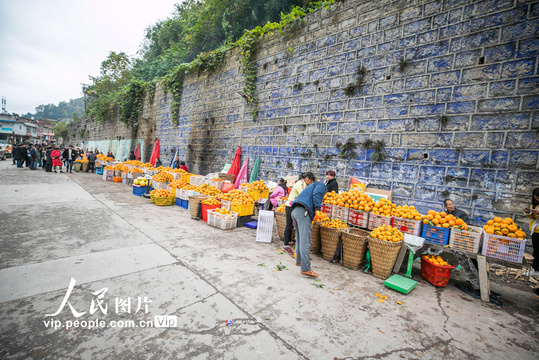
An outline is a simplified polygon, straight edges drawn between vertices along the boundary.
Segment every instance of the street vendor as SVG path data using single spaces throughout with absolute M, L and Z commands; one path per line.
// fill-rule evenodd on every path
M 528 276 L 539 275 L 539 188 L 535 188 L 532 192 L 532 196 L 530 208 L 523 208 L 524 213 L 527 217 L 531 219 L 529 227 L 532 239 L 533 255 L 534 259 L 533 261 L 532 268 L 525 274 Z
M 447 211 L 448 214 L 451 214 L 457 218 L 459 218 L 463 220 L 466 224 L 469 224 L 469 219 L 467 214 L 462 210 L 456 208 L 454 202 L 450 199 L 445 199 L 443 203 L 444 206 Z

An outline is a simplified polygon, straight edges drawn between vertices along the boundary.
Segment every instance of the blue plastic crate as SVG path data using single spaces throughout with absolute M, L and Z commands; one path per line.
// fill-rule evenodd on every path
M 445 228 L 432 226 L 424 224 L 422 232 L 422 237 L 425 238 L 425 242 L 427 243 L 444 246 L 448 245 L 450 234 L 450 228 Z
M 248 222 L 243 225 L 245 226 L 252 229 L 257 229 L 258 221 L 251 221 L 253 222 Z
M 177 206 L 181 206 L 181 199 L 180 198 L 176 198 L 176 204 Z
M 151 189 L 147 186 L 143 186 L 133 185 L 133 195 L 142 196 L 146 193 L 149 193 Z
M 185 209 L 188 209 L 189 201 L 187 200 L 180 200 L 180 206 Z
M 103 171 L 104 167 L 97 167 L 95 172 L 97 173 L 95 174 L 102 175 L 103 175 Z

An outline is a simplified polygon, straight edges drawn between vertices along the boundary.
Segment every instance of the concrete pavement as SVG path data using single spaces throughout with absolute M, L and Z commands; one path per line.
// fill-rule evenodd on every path
M 447 288 L 435 288 L 416 275 L 419 284 L 409 295 L 402 295 L 385 288 L 382 281 L 370 275 L 331 264 L 312 254 L 313 269 L 320 274 L 319 282 L 301 275 L 292 258 L 277 251 L 280 244 L 275 233 L 271 244 L 255 242 L 256 231 L 245 228 L 223 231 L 190 219 L 189 212 L 178 207 L 156 207 L 146 199 L 132 195 L 129 186 L 102 181 L 100 176 L 86 173 L 58 174 L 18 169 L 4 160 L 0 166 L 0 359 L 310 359 L 394 359 L 411 358 L 434 359 L 535 359 L 539 349 L 538 302 L 531 292 L 518 296 L 505 287 L 495 288 L 505 300 L 503 308 L 483 303 L 464 294 L 450 284 Z M 177 316 L 177 326 L 157 327 L 156 315 Z M 390 299 L 384 303 L 378 302 L 375 293 L 387 295 Z M 65 300 L 72 277 L 76 281 L 69 298 Z M 288 270 L 274 271 L 281 262 Z M 61 306 L 65 299 L 63 310 L 54 316 Z

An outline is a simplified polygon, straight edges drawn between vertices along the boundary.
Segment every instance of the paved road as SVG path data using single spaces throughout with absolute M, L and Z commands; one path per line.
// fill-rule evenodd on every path
M 176 207 L 157 207 L 144 198 L 134 196 L 127 185 L 103 182 L 98 175 L 81 173 L 58 174 L 18 169 L 5 161 L 0 163 L 0 359 L 335 359 L 410 359 L 535 359 L 539 349 L 538 304 L 532 293 L 516 296 L 504 288 L 495 289 L 504 295 L 505 306 L 498 307 L 475 300 L 453 287 L 435 288 L 416 275 L 419 284 L 409 295 L 401 295 L 385 288 L 382 281 L 370 275 L 331 264 L 313 254 L 313 269 L 321 274 L 319 283 L 301 275 L 292 258 L 277 251 L 279 244 L 275 234 L 273 243 L 256 243 L 254 231 L 246 228 L 225 232 L 190 219 L 188 211 Z M 176 316 L 177 324 L 173 327 L 157 327 L 156 315 Z M 377 301 L 376 293 L 387 295 L 390 299 L 384 303 Z M 281 262 L 288 270 L 274 271 Z M 159 318 L 161 323 L 172 318 Z

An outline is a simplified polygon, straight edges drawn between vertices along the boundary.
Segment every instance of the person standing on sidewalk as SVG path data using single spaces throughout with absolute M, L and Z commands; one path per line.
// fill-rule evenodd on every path
M 89 172 L 91 168 L 91 173 L 92 172 L 94 172 L 95 168 L 96 155 L 92 152 L 94 151 L 90 151 L 87 157 L 88 159 L 88 167 L 86 171 L 87 172 Z
M 54 148 L 54 149 L 51 153 L 52 164 L 54 171 L 54 173 L 57 173 L 57 168 L 59 168 L 61 174 L 62 172 L 63 174 L 62 167 L 62 163 L 60 159 L 61 155 L 60 151 L 56 148 Z
M 533 253 L 534 260 L 533 261 L 532 268 L 524 275 L 528 276 L 539 275 L 539 187 L 533 190 L 532 193 L 531 205 L 530 208 L 524 208 L 523 210 L 526 216 L 531 219 L 529 227 L 532 239 Z
M 36 164 L 36 160 L 37 156 L 36 154 L 35 145 L 32 144 L 30 147 L 29 154 L 28 158 L 30 162 L 29 166 L 30 170 L 35 170 Z
M 12 154 L 14 163 L 17 165 L 17 168 L 21 168 L 22 166 L 22 147 L 18 144 L 16 144 L 13 148 Z
M 45 171 L 48 172 L 52 172 L 52 159 L 51 157 L 52 149 L 51 147 L 47 147 L 45 154 Z
M 301 267 L 301 274 L 313 277 L 318 277 L 318 274 L 311 269 L 310 258 L 312 223 L 317 220 L 323 199 L 327 189 L 323 183 L 317 182 L 313 178 L 313 183 L 306 187 L 296 199 L 292 206 L 292 211 L 291 215 L 296 227 L 296 265 Z
M 291 241 L 292 231 L 292 219 L 291 215 L 292 207 L 292 203 L 303 190 L 316 179 L 312 172 L 307 172 L 301 174 L 298 180 L 294 185 L 288 197 L 288 201 L 285 207 L 286 220 L 286 224 L 284 234 L 284 243 L 283 250 L 289 254 L 293 256 L 294 252 L 290 245 Z
M 65 159 L 66 163 L 66 173 L 72 173 L 72 169 L 74 161 L 76 160 L 77 154 L 75 150 L 73 149 L 73 145 L 69 145 L 69 147 L 64 150 L 62 156 Z

